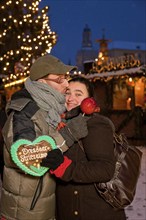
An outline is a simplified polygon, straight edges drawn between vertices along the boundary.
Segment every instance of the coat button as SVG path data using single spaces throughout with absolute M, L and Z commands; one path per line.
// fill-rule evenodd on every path
M 78 193 L 77 189 L 76 191 L 75 189 L 74 194 L 77 195 Z
M 74 211 L 74 214 L 77 215 L 78 215 L 78 211 Z

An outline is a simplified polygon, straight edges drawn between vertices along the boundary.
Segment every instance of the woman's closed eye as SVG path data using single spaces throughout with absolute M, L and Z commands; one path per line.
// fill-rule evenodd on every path
M 75 96 L 78 97 L 83 96 L 83 94 L 81 93 L 76 93 Z

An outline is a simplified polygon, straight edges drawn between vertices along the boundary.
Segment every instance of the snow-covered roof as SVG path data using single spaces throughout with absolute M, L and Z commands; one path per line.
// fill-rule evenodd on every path
M 115 76 L 119 76 L 129 74 L 140 73 L 144 72 L 142 71 L 142 67 L 137 67 L 133 68 L 127 69 L 116 71 L 107 72 L 97 73 L 86 75 L 86 78 L 90 79 L 97 78 L 111 77 Z
M 133 42 L 121 41 L 111 41 L 113 42 L 109 42 L 108 47 L 110 49 L 121 49 L 136 50 L 146 50 L 146 43 Z

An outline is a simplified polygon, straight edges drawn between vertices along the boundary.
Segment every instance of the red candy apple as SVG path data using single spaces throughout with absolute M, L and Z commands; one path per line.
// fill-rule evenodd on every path
M 80 107 L 83 113 L 89 115 L 89 114 L 93 114 L 95 112 L 99 112 L 100 110 L 100 108 L 97 104 L 94 98 L 92 97 L 88 98 L 85 98 L 81 103 Z

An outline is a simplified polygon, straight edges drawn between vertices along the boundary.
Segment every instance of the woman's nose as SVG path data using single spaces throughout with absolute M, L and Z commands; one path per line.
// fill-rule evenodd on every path
M 74 100 L 74 96 L 71 94 L 69 95 L 68 96 L 68 101 L 73 101 Z

